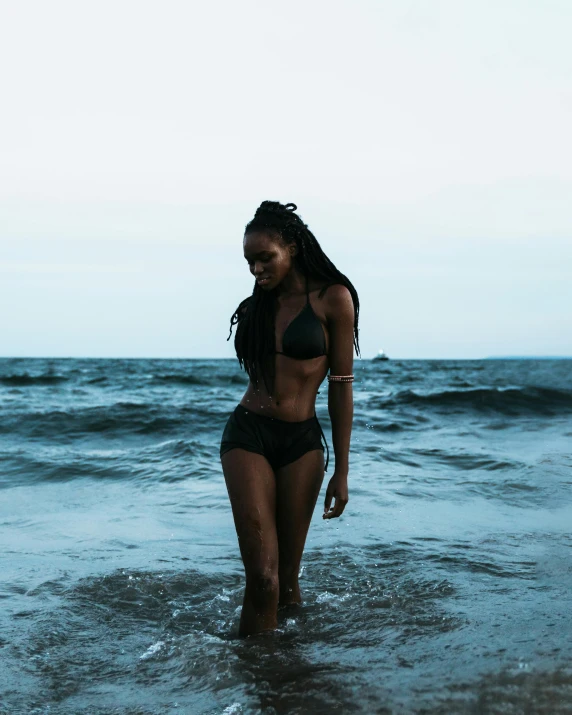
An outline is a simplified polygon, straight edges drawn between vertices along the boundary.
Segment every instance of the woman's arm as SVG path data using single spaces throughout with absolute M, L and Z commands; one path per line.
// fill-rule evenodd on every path
M 353 396 L 352 383 L 330 381 L 328 392 L 328 405 L 332 428 L 332 436 L 335 459 L 335 469 L 326 492 L 323 518 L 334 518 L 341 515 L 348 501 L 348 487 L 349 453 L 353 414 Z M 328 355 L 331 376 L 348 376 L 352 374 L 353 367 L 354 307 L 350 292 L 345 286 L 335 285 L 330 287 L 326 293 L 327 298 L 326 311 L 330 341 Z M 331 509 L 331 502 L 335 497 L 335 505 Z

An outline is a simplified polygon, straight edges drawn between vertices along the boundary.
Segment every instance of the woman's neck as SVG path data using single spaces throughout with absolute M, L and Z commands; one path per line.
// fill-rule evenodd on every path
M 306 293 L 307 285 L 307 277 L 297 270 L 293 268 L 286 276 L 281 283 L 277 286 L 276 290 L 279 297 L 286 297 L 292 295 L 298 295 Z

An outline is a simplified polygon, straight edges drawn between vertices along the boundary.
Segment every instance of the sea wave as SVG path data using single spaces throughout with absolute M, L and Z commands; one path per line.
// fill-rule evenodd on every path
M 247 385 L 248 381 L 247 373 L 234 371 L 229 374 L 220 371 L 199 369 L 194 372 L 183 373 L 175 372 L 138 375 L 140 384 L 155 384 L 159 385 L 188 387 L 205 386 Z M 0 376 L 0 386 L 19 388 L 23 387 L 52 386 L 68 382 L 93 386 L 101 386 L 105 387 L 114 382 L 117 386 L 121 386 L 121 377 L 130 377 L 132 373 L 115 374 L 113 380 L 106 374 L 91 375 L 84 377 L 80 375 L 78 381 L 78 370 L 73 370 L 66 375 L 49 373 L 38 374 L 22 373 L 17 373 Z
M 248 384 L 248 378 L 246 374 L 242 373 L 237 373 L 229 375 L 217 374 L 212 372 L 209 374 L 186 374 L 174 373 L 158 374 L 153 376 L 153 382 L 189 386 L 209 386 L 231 384 Z
M 208 478 L 218 469 L 218 440 L 205 445 L 201 440 L 187 440 L 175 439 L 148 446 L 99 449 L 77 449 L 72 451 L 68 446 L 47 447 L 32 454 L 22 447 L 0 449 L 0 462 L 2 466 L 0 473 L 0 488 L 28 485 L 34 483 L 69 481 L 81 478 L 128 481 L 141 483 L 160 482 L 172 483 L 191 478 L 197 480 Z
M 369 398 L 368 407 L 378 407 L 384 409 L 406 406 L 425 408 L 444 409 L 450 411 L 465 411 L 469 410 L 495 412 L 515 416 L 533 414 L 549 416 L 559 413 L 572 411 L 572 391 L 530 386 L 504 388 L 494 387 L 459 390 L 445 390 L 423 394 L 410 390 L 400 391 L 387 398 Z
M 22 387 L 31 386 L 54 385 L 69 381 L 69 378 L 65 376 L 56 374 L 49 374 L 31 375 L 27 373 L 22 373 L 3 376 L 0 377 L 0 384 L 10 387 Z
M 59 410 L 34 411 L 22 414 L 21 412 L 4 412 L 0 419 L 0 434 L 24 434 L 26 437 L 60 439 L 68 440 L 97 434 L 106 437 L 123 437 L 131 435 L 149 435 L 172 434 L 174 430 L 186 430 L 190 433 L 202 429 L 211 430 L 215 427 L 221 430 L 226 414 L 212 405 L 209 409 L 193 405 L 161 405 L 150 403 L 117 402 L 111 405 Z

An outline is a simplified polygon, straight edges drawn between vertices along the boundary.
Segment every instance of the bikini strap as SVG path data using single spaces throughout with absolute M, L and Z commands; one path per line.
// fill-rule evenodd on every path
M 306 281 L 306 290 L 307 304 L 310 304 L 309 293 L 308 278 L 307 274 L 305 277 Z

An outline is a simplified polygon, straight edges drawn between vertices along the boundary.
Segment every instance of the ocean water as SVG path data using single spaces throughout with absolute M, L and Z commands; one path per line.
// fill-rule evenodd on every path
M 236 637 L 244 577 L 218 453 L 221 430 L 247 384 L 235 361 L 0 359 L 0 713 L 100 714 L 379 713 L 572 713 L 572 360 L 355 362 L 355 419 L 351 454 L 350 501 L 341 519 L 321 520 L 325 480 L 300 569 L 304 607 L 282 610 L 275 634 L 246 639 Z M 331 446 L 325 384 L 318 398 L 318 413 Z

